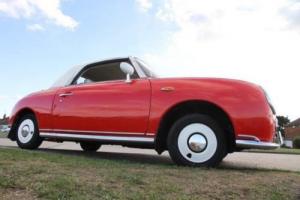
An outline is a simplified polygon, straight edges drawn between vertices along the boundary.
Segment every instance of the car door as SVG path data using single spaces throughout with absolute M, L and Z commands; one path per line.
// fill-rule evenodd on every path
M 84 79 L 83 84 L 77 84 L 62 88 L 58 92 L 54 100 L 53 113 L 53 131 L 59 133 L 81 134 L 96 135 L 143 135 L 147 132 L 150 104 L 150 99 L 151 91 L 149 79 L 139 79 L 136 74 L 134 78 L 130 83 L 125 82 L 125 74 L 114 77 L 110 77 L 112 73 L 119 69 L 119 63 L 115 63 L 115 69 L 108 73 L 92 71 L 93 72 L 86 72 L 88 78 L 100 80 L 96 82 Z M 106 78 L 93 78 L 97 73 L 102 75 L 106 73 Z M 122 76 L 122 80 L 110 80 L 113 79 L 120 79 L 119 76 Z M 83 77 L 78 76 L 78 80 Z M 98 67 L 103 67 L 100 64 Z

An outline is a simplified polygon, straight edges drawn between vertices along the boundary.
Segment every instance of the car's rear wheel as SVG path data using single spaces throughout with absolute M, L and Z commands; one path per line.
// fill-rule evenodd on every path
M 101 144 L 96 142 L 80 142 L 80 145 L 83 151 L 94 152 L 96 152 L 101 146 Z
M 36 119 L 34 115 L 32 114 L 26 114 L 20 119 L 16 130 L 17 130 L 17 138 L 16 136 L 18 146 L 21 148 L 26 149 L 34 149 L 38 148 L 41 144 L 43 140 L 42 139 L 39 135 L 39 131 Z
M 224 132 L 220 127 L 217 122 L 210 117 L 205 115 L 197 114 L 190 114 L 192 115 L 187 115 L 177 120 L 170 130 L 167 141 L 169 153 L 171 157 L 174 162 L 180 165 L 213 167 L 218 165 L 227 154 L 227 147 Z

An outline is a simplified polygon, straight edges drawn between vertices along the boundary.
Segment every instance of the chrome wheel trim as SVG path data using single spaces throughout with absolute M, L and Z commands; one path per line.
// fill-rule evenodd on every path
M 23 121 L 20 125 L 18 129 L 18 138 L 21 143 L 25 144 L 29 142 L 32 138 L 34 134 L 35 130 L 34 123 L 32 120 L 28 119 L 27 119 Z
M 212 158 L 216 151 L 217 147 L 217 139 L 214 132 L 211 128 L 204 124 L 200 123 L 192 123 L 183 128 L 179 134 L 178 139 L 178 148 L 182 156 L 187 160 L 194 163 L 202 163 Z M 194 142 L 195 146 L 191 145 L 192 142 Z M 204 138 L 206 142 L 203 141 Z
M 207 140 L 205 136 L 200 133 L 195 133 L 189 137 L 188 141 L 188 145 L 191 151 L 192 150 L 194 152 L 199 153 L 205 150 L 207 146 Z

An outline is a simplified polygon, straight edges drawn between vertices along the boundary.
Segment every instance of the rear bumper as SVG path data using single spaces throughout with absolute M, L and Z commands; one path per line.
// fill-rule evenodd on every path
M 276 134 L 276 139 L 277 143 L 270 142 L 266 142 L 260 141 L 257 137 L 253 136 L 246 135 L 242 136 L 246 139 L 237 139 L 236 142 L 236 147 L 243 149 L 267 149 L 265 150 L 271 149 L 275 149 L 280 147 L 283 143 L 283 141 L 281 133 L 278 131 Z
M 236 145 L 238 148 L 247 149 L 275 149 L 281 146 L 280 145 L 280 144 L 268 142 L 255 141 L 247 140 L 236 140 Z

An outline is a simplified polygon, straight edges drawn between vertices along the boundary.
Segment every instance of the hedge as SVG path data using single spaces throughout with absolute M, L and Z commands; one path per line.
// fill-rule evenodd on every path
M 293 147 L 299 149 L 300 149 L 300 137 L 299 136 L 295 138 L 293 142 Z

